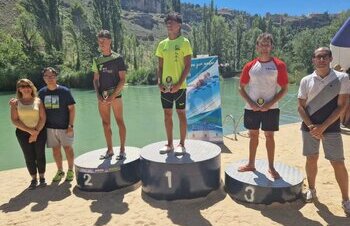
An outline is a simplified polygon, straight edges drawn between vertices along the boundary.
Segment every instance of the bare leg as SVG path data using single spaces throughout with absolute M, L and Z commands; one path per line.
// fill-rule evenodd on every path
M 306 157 L 306 163 L 305 168 L 307 176 L 308 184 L 310 189 L 315 189 L 315 185 L 316 177 L 318 169 L 317 167 L 317 163 L 319 156 L 318 154 L 314 155 L 311 155 Z
M 164 109 L 164 119 L 166 132 L 168 144 L 168 146 L 173 147 L 173 128 L 172 113 L 172 109 Z
M 103 103 L 99 101 L 98 106 L 99 111 L 102 121 L 104 132 L 105 137 L 107 145 L 107 152 L 111 154 L 112 152 L 113 154 L 112 136 L 112 132 L 110 124 L 110 111 L 111 105 L 109 104 Z
M 275 170 L 274 165 L 275 146 L 274 136 L 274 132 L 272 131 L 265 131 L 266 145 L 268 159 L 269 165 L 269 173 L 271 174 L 272 178 L 277 179 L 280 177 L 279 173 Z
M 63 170 L 62 161 L 61 146 L 56 146 L 58 147 L 54 147 L 52 148 L 53 152 L 53 156 L 58 170 L 64 171 Z
M 125 151 L 126 130 L 126 129 L 123 117 L 123 106 L 122 99 L 120 98 L 116 98 L 116 99 L 111 102 L 113 103 L 111 103 L 115 119 L 117 123 L 119 129 L 120 147 L 120 153 L 124 153 Z
M 250 137 L 249 146 L 249 159 L 248 164 L 240 167 L 238 169 L 239 172 L 252 171 L 256 170 L 255 169 L 255 161 L 257 149 L 259 142 L 259 130 L 249 130 L 249 139 Z
M 64 146 L 65 153 L 68 164 L 68 168 L 69 170 L 73 170 L 74 162 L 74 152 L 72 146 Z
M 331 161 L 332 166 L 333 166 L 336 179 L 342 194 L 342 199 L 345 200 L 349 200 L 348 187 L 349 187 L 348 182 L 348 173 L 344 163 L 344 161 Z
M 178 115 L 180 128 L 180 144 L 183 146 L 185 146 L 185 141 L 187 130 L 187 122 L 185 109 L 178 109 L 176 110 Z

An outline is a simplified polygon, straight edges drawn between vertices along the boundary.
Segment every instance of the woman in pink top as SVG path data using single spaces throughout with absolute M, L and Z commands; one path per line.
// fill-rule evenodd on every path
M 32 178 L 31 182 L 28 189 L 34 189 L 38 186 L 37 174 L 39 174 L 39 186 L 42 187 L 46 186 L 45 178 L 44 177 L 46 166 L 45 150 L 46 136 L 46 132 L 44 128 L 46 117 L 44 106 L 37 96 L 37 89 L 31 81 L 27 79 L 20 79 L 16 85 L 16 99 L 11 101 L 11 118 L 12 122 L 16 128 L 16 136 L 24 154 L 27 168 Z

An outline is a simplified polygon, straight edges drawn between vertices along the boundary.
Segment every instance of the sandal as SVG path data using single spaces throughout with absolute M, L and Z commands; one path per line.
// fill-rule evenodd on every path
M 253 167 L 247 165 L 243 165 L 245 166 L 240 166 L 237 171 L 239 172 L 243 172 L 256 171 L 256 169 L 257 168 Z
M 106 155 L 101 155 L 99 159 L 101 160 L 105 159 L 109 159 L 115 154 L 112 152 L 108 152 L 108 149 L 106 153 L 104 154 Z
M 281 177 L 277 171 L 275 170 L 273 170 L 269 169 L 268 172 L 273 179 L 277 179 L 281 178 Z
M 171 145 L 165 144 L 167 145 L 165 145 L 160 149 L 159 150 L 160 155 L 161 154 L 165 154 L 169 153 L 174 150 L 174 147 Z
M 126 158 L 126 153 L 125 152 L 121 152 L 120 154 L 116 156 L 116 160 L 122 160 Z

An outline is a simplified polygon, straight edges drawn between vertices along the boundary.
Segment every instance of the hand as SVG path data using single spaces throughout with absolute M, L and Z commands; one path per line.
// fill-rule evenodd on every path
M 325 130 L 326 129 L 321 126 L 322 125 L 317 124 L 312 126 L 311 126 L 310 130 L 310 134 L 317 139 L 321 139 L 323 138 L 323 134 Z
M 74 131 L 72 127 L 68 127 L 66 131 L 67 136 L 73 137 L 74 135 Z
M 175 86 L 174 84 L 170 90 L 171 93 L 175 93 L 180 89 L 181 85 L 182 84 L 175 84 Z
M 101 96 L 100 95 L 96 98 L 98 98 L 98 102 L 104 104 L 110 104 L 108 103 L 107 103 L 106 99 L 105 99 Z
M 34 129 L 30 129 L 29 134 L 32 136 L 38 136 L 39 132 L 38 130 Z
M 260 106 L 261 111 L 264 112 L 268 111 L 270 109 L 271 105 L 270 103 L 264 103 L 264 104 Z
M 37 138 L 37 135 L 31 135 L 29 138 L 28 142 L 31 143 L 36 142 Z
M 261 107 L 257 104 L 254 102 L 250 103 L 249 104 L 249 105 L 252 109 L 254 111 L 261 111 Z
M 158 86 L 160 90 L 160 92 L 164 93 L 169 92 L 166 87 L 167 86 L 161 85 L 163 84 L 158 84 Z
M 15 98 L 11 98 L 9 101 L 10 108 L 11 107 L 16 107 L 17 105 L 17 101 L 19 100 Z
M 110 96 L 108 96 L 106 100 L 105 98 L 105 102 L 108 104 L 109 104 L 114 100 L 117 98 L 113 95 Z M 118 93 L 117 97 L 119 95 Z

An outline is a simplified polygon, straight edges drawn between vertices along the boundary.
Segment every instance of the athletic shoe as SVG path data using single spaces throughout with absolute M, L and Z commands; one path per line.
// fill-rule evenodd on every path
M 305 192 L 305 196 L 304 198 L 305 202 L 310 203 L 316 200 L 317 198 L 316 193 L 316 189 L 308 189 L 306 193 Z
M 345 200 L 347 201 L 342 201 L 342 207 L 345 213 L 349 218 L 350 216 L 350 200 Z
M 32 179 L 30 185 L 29 184 L 28 190 L 34 190 L 36 187 L 38 183 L 37 179 Z
M 65 174 L 62 170 L 58 170 L 56 174 L 52 180 L 54 182 L 58 182 L 63 178 Z
M 73 170 L 68 170 L 67 173 L 65 180 L 65 181 L 69 181 L 69 182 L 73 180 L 74 178 L 74 174 Z
M 159 148 L 159 153 L 162 154 L 166 154 L 174 150 L 173 146 L 165 145 L 160 149 Z
M 179 144 L 176 148 L 174 152 L 175 152 L 175 155 L 184 155 L 186 152 L 186 148 L 181 144 Z
M 47 184 L 45 180 L 45 178 L 40 178 L 39 181 L 39 187 L 45 187 Z

